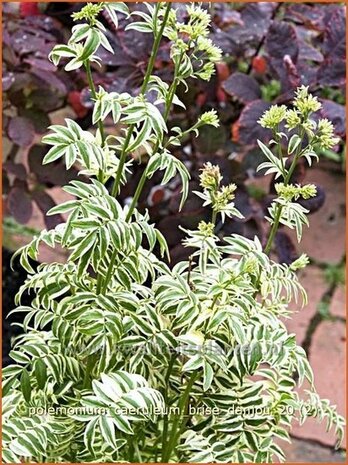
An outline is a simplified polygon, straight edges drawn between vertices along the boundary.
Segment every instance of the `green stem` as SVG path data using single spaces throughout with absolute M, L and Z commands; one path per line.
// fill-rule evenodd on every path
M 126 219 L 126 221 L 129 221 L 136 207 L 147 178 L 147 172 L 145 168 L 139 182 L 131 203 L 129 209 Z M 177 69 L 178 68 L 175 72 L 175 76 L 172 84 L 169 90 L 168 95 L 168 99 L 166 103 L 166 108 L 164 116 L 164 121 L 167 122 L 169 114 L 174 97 L 178 83 L 179 82 L 177 76 L 178 70 L 180 67 L 182 57 L 181 55 Z M 152 151 L 152 155 L 156 154 L 157 151 L 160 145 L 160 140 L 158 139 Z
M 117 257 L 118 251 L 119 250 L 115 249 L 114 250 L 110 259 L 109 265 L 107 271 L 106 278 L 105 276 L 104 284 L 102 287 L 101 291 L 104 295 L 105 294 L 109 283 L 111 279 L 112 274 L 115 263 Z
M 277 132 L 275 138 L 278 144 L 278 158 L 280 159 L 282 167 L 283 172 L 285 172 L 285 167 L 282 150 L 281 141 L 281 137 L 277 135 L 280 131 L 279 125 L 278 124 Z
M 270 233 L 267 243 L 265 247 L 265 252 L 267 255 L 270 253 L 275 236 L 279 227 L 283 206 L 278 203 L 277 209 Z M 301 149 L 301 143 L 297 150 L 288 172 L 284 180 L 284 186 L 287 186 L 289 184 L 292 175 L 299 159 L 303 151 Z M 300 136 L 302 141 L 304 134 L 304 130 L 302 130 Z
M 166 25 L 171 8 L 171 1 L 167 5 L 161 26 L 159 31 L 155 38 L 149 62 L 147 68 L 143 83 L 141 88 L 140 95 L 145 93 L 151 76 L 162 37 L 164 29 Z M 126 159 L 127 154 L 127 150 L 133 131 L 135 127 L 135 123 L 129 126 L 124 144 L 123 145 L 118 168 L 115 180 L 113 186 L 112 191 L 112 195 L 115 196 L 118 194 L 120 187 L 120 183 Z M 160 7 L 160 2 L 158 2 L 156 6 L 155 17 L 155 23 L 157 19 Z
M 94 355 L 96 354 L 91 354 L 93 355 L 88 356 L 87 360 L 86 369 L 83 382 L 83 389 L 87 389 L 90 385 L 90 375 L 94 365 L 96 356 Z
M 145 184 L 147 177 L 147 169 L 145 168 L 140 179 L 138 184 L 130 206 L 126 217 L 126 218 L 127 223 L 130 219 L 138 202 L 140 196 Z
M 162 456 L 162 462 L 168 463 L 172 453 L 175 448 L 180 437 L 181 425 L 180 425 L 182 418 L 183 414 L 187 408 L 192 387 L 199 375 L 199 371 L 194 371 L 191 375 L 185 390 L 179 402 L 179 414 L 173 422 L 171 430 L 171 436 L 167 447 L 165 447 L 165 450 Z
M 169 393 L 169 382 L 171 373 L 178 353 L 174 353 L 171 357 L 167 370 L 165 378 L 165 388 L 163 398 L 164 396 L 164 404 L 166 407 L 168 403 Z M 165 452 L 165 447 L 167 443 L 167 442 L 169 419 L 168 415 L 165 415 L 164 418 L 162 437 L 162 457 Z
M 128 458 L 130 463 L 134 462 L 133 461 L 134 453 L 134 444 L 131 438 L 127 438 L 128 450 Z
M 217 216 L 217 211 L 213 210 L 212 213 L 211 223 L 215 224 L 214 225 L 216 224 Z
M 129 144 L 132 134 L 135 125 L 133 124 L 129 126 L 126 136 L 125 141 L 123 145 L 120 157 L 119 164 L 115 179 L 113 185 L 111 193 L 112 196 L 115 197 L 118 195 L 121 179 L 122 176 L 125 163 L 127 154 L 127 148 Z
M 91 94 L 93 100 L 96 101 L 97 97 L 95 86 L 93 80 L 90 63 L 89 61 L 85 61 L 84 64 L 87 76 L 87 78 Z M 102 120 L 99 120 L 98 123 L 97 123 L 101 138 L 101 145 L 103 148 L 105 141 L 105 133 L 104 126 Z M 99 168 L 98 179 L 99 181 L 103 183 L 104 181 L 104 175 L 103 171 Z
M 137 443 L 135 443 L 135 452 L 138 462 L 139 463 L 143 463 L 140 452 L 139 447 Z
M 97 289 L 96 291 L 98 295 L 100 294 L 102 289 L 103 277 L 101 273 L 99 273 L 97 277 Z

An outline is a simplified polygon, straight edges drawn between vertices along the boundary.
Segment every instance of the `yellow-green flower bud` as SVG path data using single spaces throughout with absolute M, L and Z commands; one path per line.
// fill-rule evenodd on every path
M 209 162 L 204 165 L 204 166 L 200 175 L 200 184 L 203 188 L 211 191 L 212 190 L 214 191 L 218 189 L 219 186 L 222 179 L 219 166 L 215 165 L 213 165 Z
M 334 136 L 334 128 L 332 124 L 328 119 L 324 118 L 325 119 L 320 119 L 318 123 L 316 136 L 315 140 L 321 147 L 325 149 L 329 149 L 339 143 L 340 139 Z
M 294 100 L 294 105 L 303 116 L 307 118 L 310 113 L 317 111 L 321 108 L 321 104 L 318 99 L 308 92 L 308 87 L 302 85 L 296 92 L 296 97 Z
M 203 234 L 206 237 L 210 237 L 214 236 L 214 232 L 215 226 L 213 223 L 206 223 L 205 221 L 201 221 L 198 226 L 198 228 L 199 232 Z
M 309 263 L 309 259 L 307 255 L 306 254 L 302 254 L 300 257 L 293 262 L 291 264 L 289 268 L 293 271 L 294 271 L 305 268 Z
M 277 129 L 277 127 L 286 117 L 287 113 L 287 109 L 285 105 L 277 106 L 279 105 L 272 105 L 269 110 L 265 111 L 265 112 L 262 117 L 258 120 L 258 122 L 262 127 L 272 129 Z
M 91 24 L 95 24 L 96 17 L 97 17 L 99 13 L 103 10 L 105 2 L 101 2 L 99 3 L 88 3 L 79 11 L 72 14 L 72 17 L 74 21 L 81 20 L 86 20 Z
M 275 184 L 275 189 L 278 195 L 285 200 L 289 201 L 296 200 L 301 196 L 305 199 L 308 199 L 316 196 L 317 192 L 316 186 L 313 184 L 308 184 L 303 186 L 290 184 L 285 186 L 282 182 Z
M 235 184 L 229 184 L 231 185 L 224 186 L 215 194 L 213 202 L 213 210 L 216 211 L 220 211 L 224 209 L 235 197 L 234 193 L 237 187 Z
M 286 113 L 286 123 L 285 127 L 289 129 L 293 129 L 300 125 L 301 121 L 301 119 L 297 110 L 288 110 Z
M 219 127 L 219 121 L 216 110 L 212 110 L 204 113 L 200 116 L 197 123 L 199 126 L 202 125 L 210 125 L 215 127 Z

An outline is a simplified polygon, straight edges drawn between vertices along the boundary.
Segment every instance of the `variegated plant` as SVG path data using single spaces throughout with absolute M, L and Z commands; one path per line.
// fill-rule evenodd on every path
M 187 5 L 184 23 L 179 21 L 170 3 L 147 4 L 147 11 L 133 11 L 137 19 L 127 27 L 154 35 L 153 48 L 140 93 L 137 97 L 94 88 L 90 63 L 99 63 L 98 47 L 113 51 L 97 16 L 104 8 L 117 27 L 117 14 L 129 15 L 125 3 L 87 4 L 73 19 L 83 21 L 74 27 L 69 44 L 55 47 L 50 56 L 55 65 L 67 58 L 66 71 L 85 66 L 94 103 L 93 120 L 97 127 L 95 134 L 83 130 L 72 119 L 63 126 L 53 126 L 43 142 L 50 145 L 44 164 L 64 156 L 67 169 L 75 164 L 91 182 L 73 181 L 64 190 L 76 198 L 52 209 L 49 214 L 67 214 L 68 220 L 53 230 L 43 232 L 17 254 L 29 276 L 17 295 L 18 312 L 24 312 L 23 334 L 16 339 L 11 355 L 14 363 L 4 369 L 3 430 L 3 458 L 6 463 L 33 462 L 270 462 L 273 458 L 284 460 L 280 441 L 288 441 L 291 424 L 312 415 L 334 427 L 340 444 L 344 420 L 328 402 L 319 398 L 313 384 L 313 374 L 303 349 L 296 345 L 294 334 L 289 334 L 282 320 L 291 314 L 291 302 L 307 297 L 294 272 L 308 263 L 304 255 L 289 266 L 274 262 L 268 257 L 279 223 L 296 229 L 299 240 L 307 211 L 295 200 L 317 195 L 313 185 L 291 185 L 291 175 L 300 156 L 311 162 L 318 147 L 331 147 L 336 143 L 331 123 L 325 120 L 313 121 L 311 116 L 321 105 L 304 87 L 298 90 L 292 109 L 275 106 L 265 113 L 259 123 L 275 132 L 270 148 L 259 142 L 267 161 L 260 166 L 281 180 L 276 186 L 278 196 L 269 209 L 270 233 L 265 249 L 260 242 L 235 235 L 220 240 L 215 233 L 215 222 L 229 216 L 241 216 L 233 202 L 235 185 L 223 185 L 219 168 L 206 163 L 200 176 L 202 191 L 196 193 L 212 211 L 211 223 L 200 223 L 196 231 L 187 231 L 186 246 L 193 249 L 191 259 L 171 268 L 157 256 L 168 253 L 165 239 L 136 205 L 146 180 L 162 169 L 164 185 L 177 175 L 182 179 L 182 203 L 187 197 L 189 173 L 184 164 L 170 153 L 190 130 L 196 134 L 204 124 L 219 125 L 215 111 L 204 113 L 188 132 L 175 127 L 168 131 L 167 119 L 173 105 L 182 105 L 175 92 L 188 78 L 209 79 L 221 54 L 208 38 L 210 16 L 198 5 Z M 130 204 L 123 207 L 117 199 L 121 185 L 126 183 L 133 162 L 132 153 L 139 148 L 148 153 L 149 161 Z M 170 86 L 152 73 L 161 39 L 168 42 L 175 72 Z M 29 260 L 37 258 L 41 242 L 53 247 L 58 244 L 71 252 L 67 263 L 42 264 L 35 269 Z M 103 120 L 110 116 L 120 129 L 116 135 L 105 133 Z M 33 299 L 30 307 L 20 306 L 23 292 L 31 292 Z M 295 387 L 307 380 L 309 388 L 301 397 Z M 104 185 L 113 180 L 112 193 Z M 150 102 L 149 91 L 158 97 Z M 281 151 L 287 145 L 286 158 Z

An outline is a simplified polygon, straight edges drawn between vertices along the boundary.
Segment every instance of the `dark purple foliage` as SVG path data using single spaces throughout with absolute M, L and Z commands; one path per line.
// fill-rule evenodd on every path
M 267 229 L 263 221 L 264 212 L 274 195 L 274 179 L 270 183 L 269 193 L 260 198 L 253 198 L 243 184 L 251 176 L 256 176 L 255 169 L 263 157 L 256 144 L 257 139 L 268 140 L 272 134 L 256 124 L 261 115 L 273 103 L 289 103 L 299 85 L 308 85 L 324 104 L 321 115 L 333 121 L 337 135 L 345 138 L 345 116 L 344 97 L 345 75 L 345 7 L 339 4 L 254 3 L 217 3 L 206 5 L 213 17 L 212 40 L 223 49 L 224 63 L 218 64 L 216 76 L 208 83 L 191 81 L 188 93 L 181 87 L 178 91 L 187 108 L 184 112 L 178 108 L 168 124 L 185 128 L 193 125 L 199 114 L 212 108 L 218 109 L 221 123 L 220 128 L 205 127 L 198 138 L 191 137 L 173 154 L 188 164 L 192 176 L 191 189 L 197 189 L 199 170 L 207 160 L 220 165 L 225 183 L 236 182 L 238 186 L 236 204 L 246 218 L 242 221 L 228 220 L 218 234 L 240 233 L 252 239 L 256 233 L 264 243 Z M 11 8 L 5 8 L 3 84 L 5 110 L 4 131 L 15 145 L 4 165 L 4 185 L 11 213 L 21 222 L 28 221 L 33 200 L 44 214 L 54 203 L 44 188 L 64 184 L 77 175 L 73 170 L 67 173 L 59 161 L 56 165 L 42 166 L 41 162 L 47 148 L 35 144 L 34 135 L 43 134 L 50 123 L 50 112 L 70 104 L 75 111 L 79 123 L 85 130 L 90 127 L 92 105 L 85 75 L 82 70 L 70 73 L 55 69 L 48 61 L 47 54 L 55 43 L 64 41 L 72 24 L 70 13 L 80 7 L 79 3 L 50 2 L 46 4 L 46 14 L 40 16 L 21 18 L 13 14 Z M 124 29 L 126 22 L 121 17 L 119 30 L 115 30 L 106 14 L 101 20 L 108 29 L 108 38 L 116 53 L 111 54 L 102 49 L 98 52 L 103 61 L 103 69 L 93 68 L 95 83 L 110 91 L 137 93 L 142 82 L 149 56 L 152 40 L 150 35 Z M 168 239 L 173 263 L 187 256 L 189 252 L 180 245 L 183 234 L 178 227 L 194 228 L 201 219 L 209 220 L 210 212 L 202 207 L 200 200 L 191 194 L 182 212 L 178 212 L 181 186 L 176 179 L 167 187 L 161 186 L 161 175 L 156 175 L 147 183 L 138 208 L 148 208 L 152 218 Z M 280 231 L 276 237 L 275 246 L 280 262 L 289 263 L 296 257 L 296 249 L 284 232 Z M 164 81 L 171 82 L 172 74 L 168 43 L 163 41 L 154 70 Z M 133 194 L 145 165 L 135 164 L 130 182 L 121 193 L 122 201 Z M 318 196 L 302 204 L 312 212 L 321 207 L 326 194 L 318 185 Z M 291 181 L 301 183 L 305 181 L 305 164 L 299 163 Z M 27 163 L 23 163 L 18 146 L 29 149 Z M 181 19 L 185 16 L 184 4 L 174 3 Z M 52 217 L 47 220 L 47 227 L 52 227 L 62 219 Z M 28 176 L 36 180 L 37 185 L 29 189 L 27 183 Z M 25 208 L 17 209 L 16 202 L 21 194 Z M 146 8 L 141 3 L 129 8 Z M 6 113 L 7 108 L 15 111 Z

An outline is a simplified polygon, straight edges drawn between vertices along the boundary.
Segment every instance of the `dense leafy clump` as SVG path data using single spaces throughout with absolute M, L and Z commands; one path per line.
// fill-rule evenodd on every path
M 17 296 L 17 312 L 24 313 L 23 334 L 16 339 L 11 355 L 14 363 L 4 369 L 3 456 L 6 463 L 79 462 L 267 462 L 285 459 L 279 440 L 288 440 L 291 424 L 313 415 L 335 429 L 339 446 L 345 422 L 328 400 L 321 400 L 314 389 L 313 374 L 304 350 L 296 344 L 294 335 L 288 333 L 282 319 L 291 316 L 291 302 L 307 298 L 295 272 L 309 262 L 305 254 L 289 265 L 275 263 L 269 256 L 280 223 L 296 230 L 299 241 L 309 212 L 295 200 L 315 197 L 315 185 L 291 184 L 291 177 L 300 158 L 311 164 L 320 149 L 336 145 L 332 124 L 326 119 L 314 120 L 313 115 L 322 104 L 303 86 L 297 89 L 292 108 L 273 106 L 259 120 L 260 125 L 274 132 L 270 145 L 258 142 L 266 160 L 259 167 L 275 174 L 277 195 L 267 212 L 270 230 L 267 244 L 235 234 L 219 239 L 216 234 L 216 220 L 242 216 L 235 204 L 236 184 L 225 184 L 219 167 L 207 162 L 201 171 L 196 195 L 211 212 L 211 221 L 201 221 L 195 229 L 185 230 L 184 246 L 190 250 L 190 260 L 177 263 L 172 269 L 154 253 L 157 247 L 162 255 L 169 255 L 166 239 L 145 214 L 138 211 L 137 204 L 146 181 L 160 171 L 163 185 L 180 176 L 182 205 L 188 196 L 190 171 L 172 152 L 188 134 L 196 136 L 203 126 L 219 126 L 215 110 L 203 113 L 189 129 L 168 128 L 168 118 L 173 105 L 184 106 L 176 91 L 189 78 L 209 80 L 222 53 L 208 37 L 210 16 L 201 6 L 187 5 L 185 21 L 181 21 L 169 2 L 146 6 L 147 11 L 132 11 L 137 20 L 127 27 L 139 32 L 153 34 L 154 42 L 140 94 L 110 92 L 94 85 L 90 63 L 99 62 L 98 49 L 113 50 L 98 16 L 105 10 L 117 28 L 119 14 L 128 16 L 127 6 L 121 3 L 87 4 L 73 19 L 83 21 L 73 27 L 69 43 L 55 46 L 49 56 L 56 65 L 64 59 L 67 71 L 85 67 L 94 104 L 93 120 L 98 129 L 88 132 L 68 118 L 65 125 L 54 125 L 42 141 L 50 147 L 44 159 L 45 165 L 62 158 L 68 170 L 75 164 L 89 181 L 73 180 L 64 189 L 75 198 L 51 209 L 49 215 L 66 215 L 67 220 L 50 230 L 45 230 L 16 254 L 29 275 Z M 134 153 L 141 148 L 150 158 L 128 205 L 121 205 L 118 195 L 134 165 Z M 170 84 L 152 74 L 162 38 L 166 41 L 175 72 Z M 67 262 L 34 266 L 41 242 L 53 247 L 58 245 L 70 251 Z M 123 126 L 118 134 L 106 135 L 103 121 L 109 115 Z M 21 306 L 22 294 L 29 293 L 34 297 L 30 306 Z M 300 395 L 295 387 L 307 380 L 309 388 Z
M 330 119 L 334 124 L 336 134 L 342 138 L 339 144 L 331 149 L 320 149 L 320 154 L 344 165 L 345 117 L 344 99 L 345 89 L 345 6 L 337 4 L 245 3 L 222 3 L 202 4 L 212 15 L 210 37 L 223 51 L 222 60 L 216 65 L 217 73 L 208 81 L 188 78 L 189 93 L 180 85 L 177 92 L 187 109 L 178 106 L 169 114 L 168 128 L 178 126 L 185 132 L 197 119 L 200 113 L 213 108 L 218 111 L 220 128 L 210 126 L 196 138 L 188 133 L 182 140 L 182 146 L 172 147 L 172 153 L 188 165 L 192 174 L 188 200 L 179 213 L 180 188 L 177 176 L 165 185 L 161 184 L 161 175 L 156 172 L 146 184 L 139 199 L 139 210 L 148 209 L 151 218 L 166 237 L 174 264 L 190 254 L 180 243 L 184 236 L 178 225 L 191 228 L 201 220 L 208 220 L 207 211 L 191 191 L 197 190 L 199 169 L 208 161 L 218 164 L 223 172 L 237 184 L 236 203 L 244 218 L 227 218 L 224 224 L 218 220 L 219 236 L 237 233 L 249 238 L 257 234 L 261 242 L 265 242 L 267 229 L 262 219 L 276 193 L 273 180 L 268 188 L 260 189 L 254 179 L 257 167 L 263 160 L 263 154 L 256 143 L 257 139 L 268 141 L 272 132 L 256 123 L 272 103 L 290 104 L 295 89 L 303 83 L 321 100 L 320 117 Z M 70 14 L 82 7 L 83 3 L 48 2 L 38 7 L 21 5 L 21 19 L 13 13 L 14 4 L 4 4 L 4 85 L 6 104 L 4 130 L 13 148 L 6 154 L 4 185 L 7 211 L 20 223 L 25 225 L 30 219 L 34 202 L 45 213 L 55 204 L 49 189 L 54 185 L 62 186 L 78 175 L 75 169 L 63 170 L 61 159 L 54 161 L 55 169 L 41 163 L 47 148 L 37 144 L 38 136 L 56 116 L 52 111 L 69 105 L 65 111 L 74 111 L 79 125 L 84 129 L 91 127 L 93 106 L 88 89 L 88 80 L 83 66 L 66 75 L 60 65 L 56 70 L 47 59 L 48 50 L 65 36 L 73 21 Z M 107 91 L 137 95 L 142 84 L 151 49 L 151 35 L 127 27 L 131 21 L 138 22 L 139 16 L 119 17 L 117 29 L 109 11 L 102 9 L 98 19 L 106 29 L 105 34 L 116 54 L 102 47 L 95 53 L 102 61 L 102 67 L 94 66 L 94 80 Z M 153 73 L 170 85 L 173 74 L 173 65 L 167 40 L 162 40 Z M 275 248 L 279 261 L 289 264 L 297 257 L 296 247 L 283 229 L 276 234 Z M 145 162 L 133 167 L 134 175 L 122 189 L 119 198 L 124 201 L 131 197 L 144 170 Z M 317 197 L 296 200 L 313 214 L 325 201 L 325 188 L 317 184 Z M 300 162 L 292 177 L 292 183 L 305 183 L 306 164 Z M 50 229 L 63 220 L 59 215 L 43 216 Z M 186 21 L 187 12 L 184 4 L 174 3 L 180 21 Z M 146 13 L 145 4 L 129 4 L 129 8 Z M 106 131 L 112 132 L 113 121 L 109 114 L 105 121 Z M 140 148 L 134 155 L 146 162 L 146 153 Z M 28 155 L 25 147 L 33 143 Z M 15 225 L 6 224 L 12 232 Z M 30 40 L 21 40 L 26 35 Z

